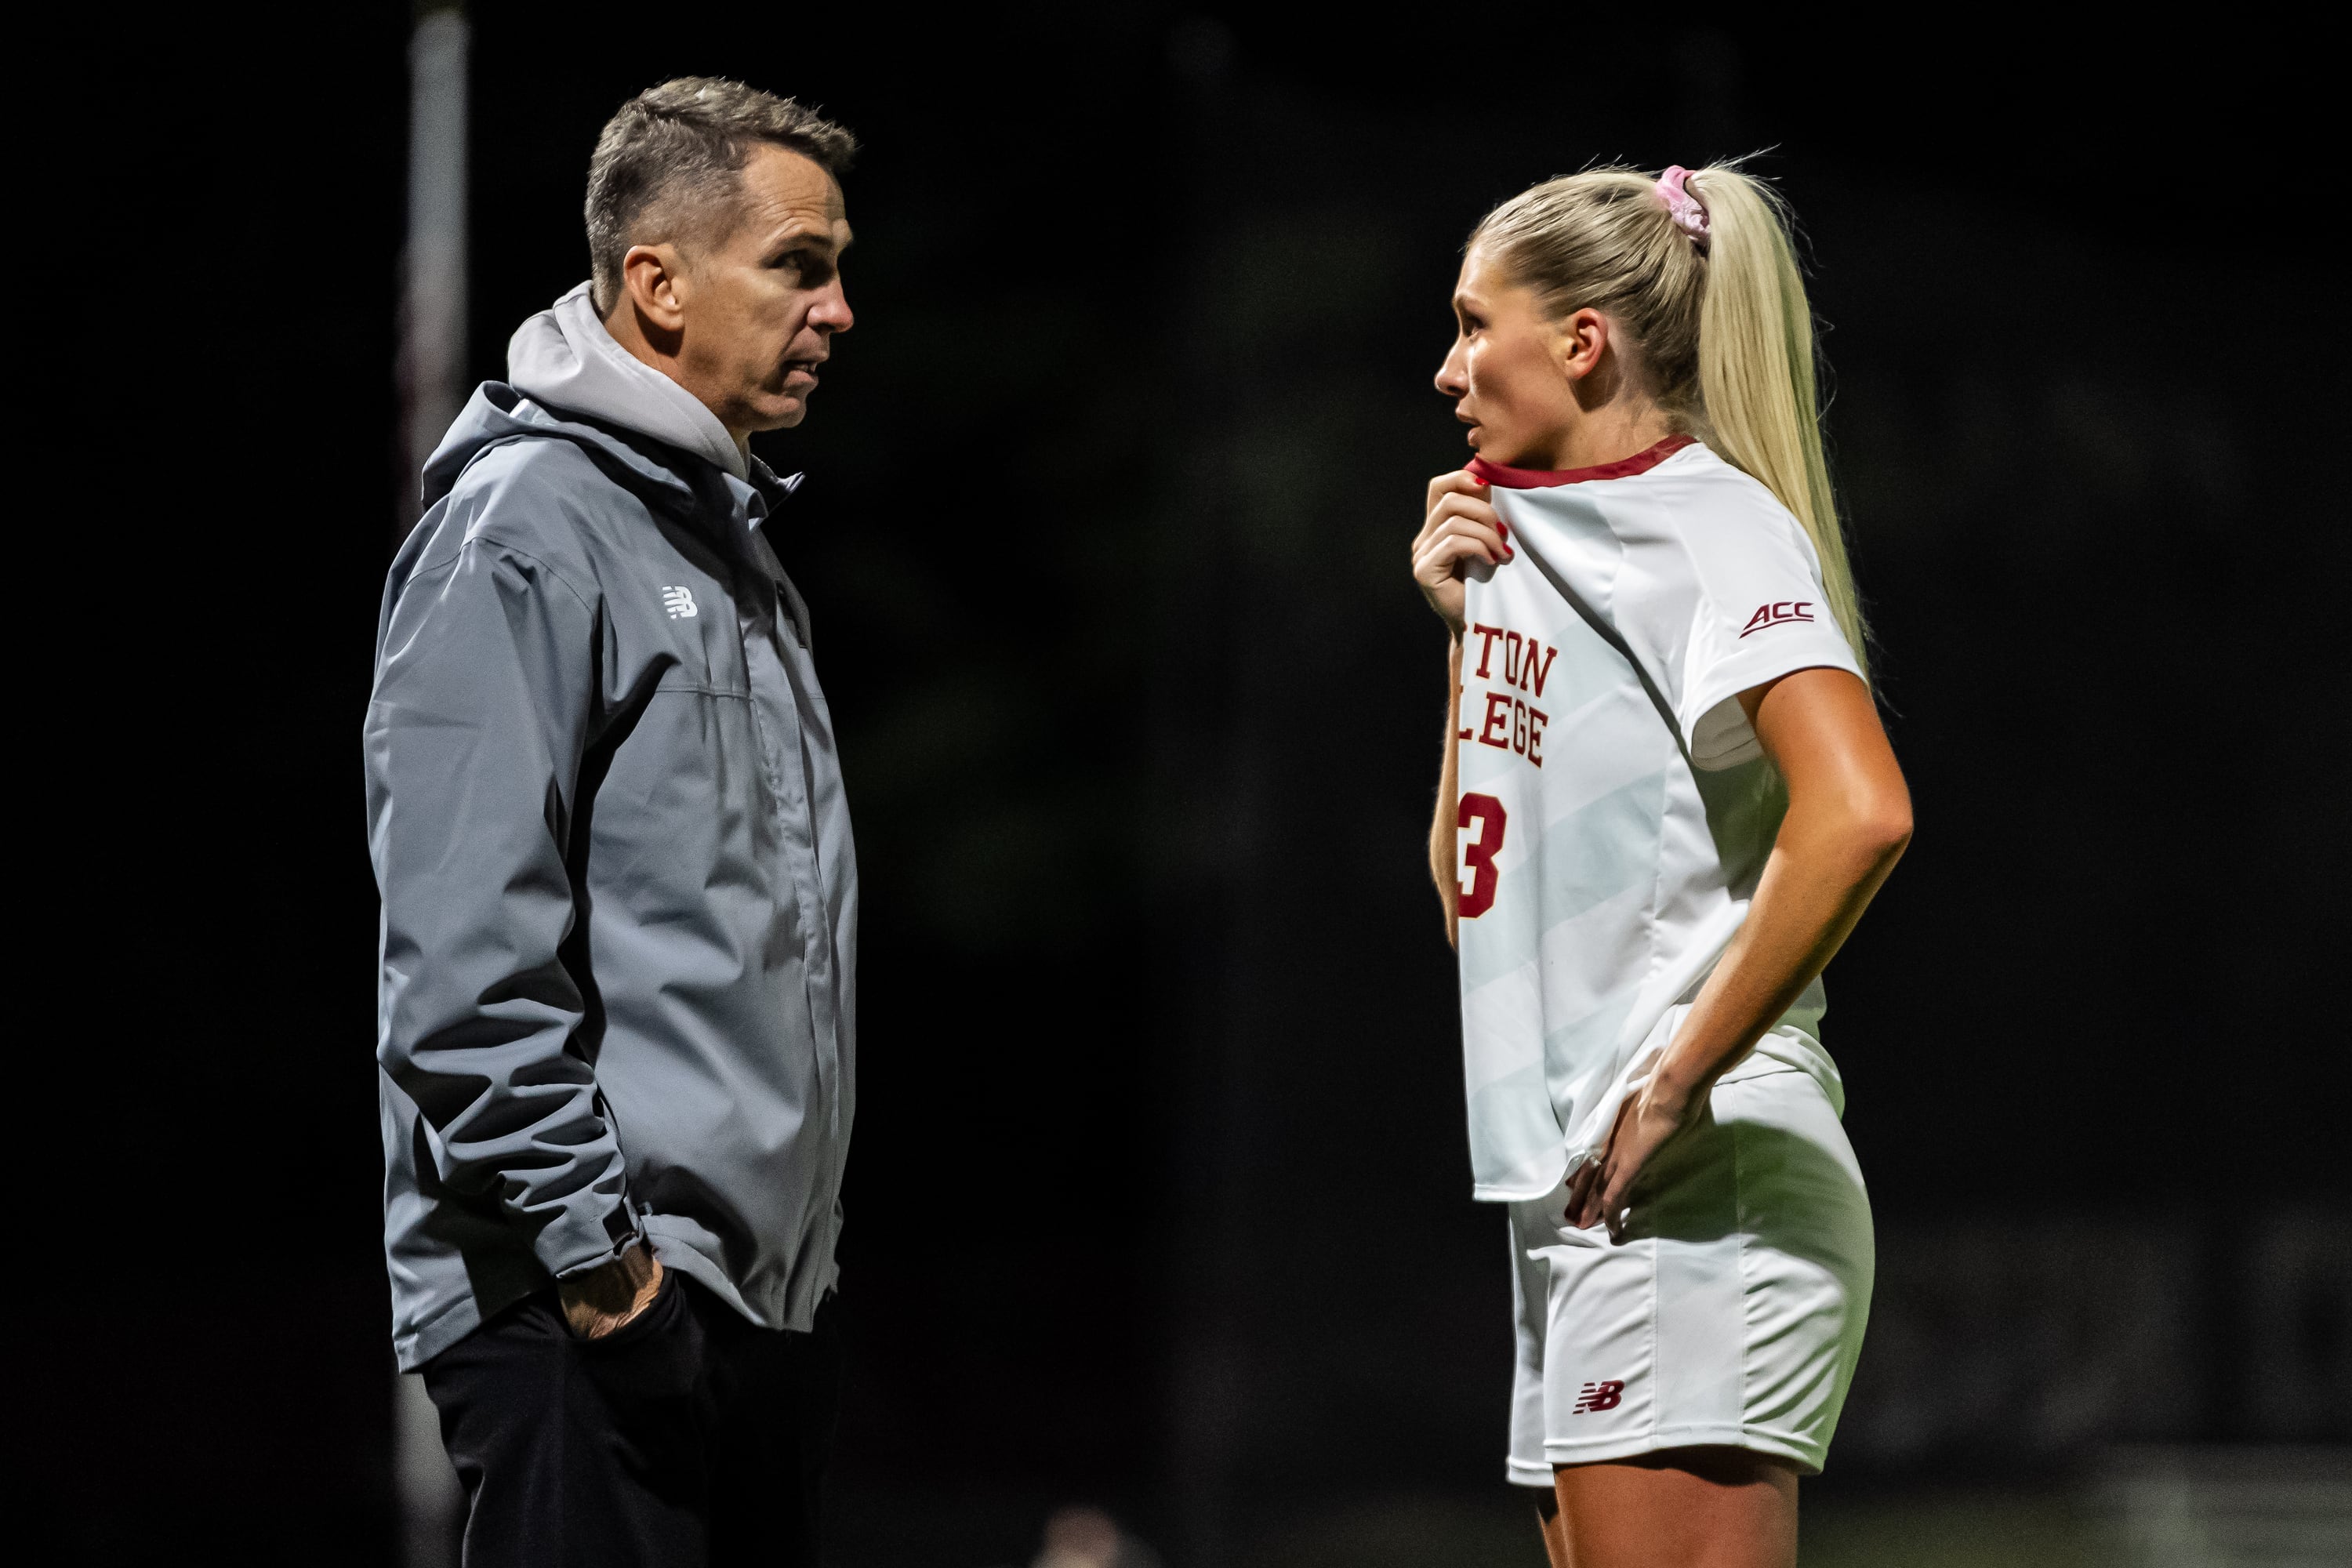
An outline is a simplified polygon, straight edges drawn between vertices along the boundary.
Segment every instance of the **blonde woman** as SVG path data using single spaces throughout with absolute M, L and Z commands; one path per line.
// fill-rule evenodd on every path
M 1651 175 L 1612 167 L 1546 182 L 1495 210 L 1471 237 L 1454 300 L 1459 334 L 1435 381 L 1468 429 L 1469 467 L 1433 480 L 1412 573 L 1451 633 L 1455 694 L 1432 844 L 1433 867 L 1459 951 L 1475 1195 L 1509 1205 L 1518 1323 L 1508 1478 L 1538 1489 L 1547 1549 L 1559 1568 L 1782 1568 L 1796 1562 L 1796 1479 L 1821 1468 L 1860 1348 L 1874 1264 L 1868 1198 L 1842 1125 L 1843 1083 L 1816 1036 L 1825 1005 L 1820 976 L 1908 843 L 1911 808 L 1867 685 L 1864 632 L 1817 430 L 1811 320 L 1777 197 L 1734 166 Z

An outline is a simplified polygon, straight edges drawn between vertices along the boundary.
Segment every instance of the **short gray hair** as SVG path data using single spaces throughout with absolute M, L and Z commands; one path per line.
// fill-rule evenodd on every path
M 650 88 L 625 104 L 604 127 L 591 159 L 585 208 L 594 302 L 600 315 L 610 313 L 623 290 L 622 262 L 643 219 L 657 206 L 670 224 L 679 222 L 682 209 L 709 208 L 732 199 L 753 145 L 765 142 L 805 155 L 838 180 L 856 154 L 855 135 L 793 100 L 719 78 L 686 77 Z

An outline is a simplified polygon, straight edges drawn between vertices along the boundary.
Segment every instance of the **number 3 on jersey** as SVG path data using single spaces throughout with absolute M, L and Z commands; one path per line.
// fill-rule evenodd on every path
M 1494 795 L 1471 792 L 1461 796 L 1457 816 L 1457 828 L 1466 831 L 1475 821 L 1482 825 L 1478 838 L 1463 842 L 1462 860 L 1471 875 L 1468 887 L 1458 888 L 1458 916 L 1468 920 L 1484 914 L 1493 905 L 1499 874 L 1494 859 L 1503 845 L 1507 823 L 1506 809 Z

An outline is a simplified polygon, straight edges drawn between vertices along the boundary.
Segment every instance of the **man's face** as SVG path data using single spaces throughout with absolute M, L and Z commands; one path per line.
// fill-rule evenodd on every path
M 690 247 L 677 301 L 683 314 L 677 361 L 678 379 L 737 434 L 799 425 L 835 333 L 851 328 L 854 319 L 842 288 L 838 262 L 851 237 L 840 186 L 815 161 L 771 143 L 755 146 L 740 174 L 740 203 L 732 232 L 712 242 Z

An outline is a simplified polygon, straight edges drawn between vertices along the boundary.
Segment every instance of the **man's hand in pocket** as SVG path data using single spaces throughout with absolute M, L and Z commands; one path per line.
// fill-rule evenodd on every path
M 607 1263 L 593 1270 L 557 1281 L 559 1300 L 571 1331 L 581 1339 L 597 1339 L 613 1332 L 633 1320 L 654 1301 L 662 1283 L 664 1268 L 649 1249 L 635 1244 Z

